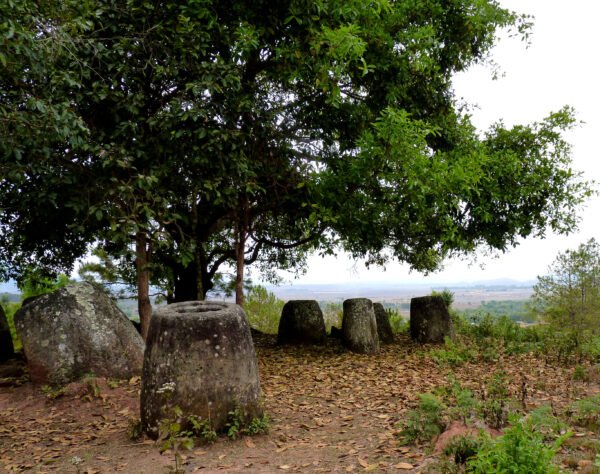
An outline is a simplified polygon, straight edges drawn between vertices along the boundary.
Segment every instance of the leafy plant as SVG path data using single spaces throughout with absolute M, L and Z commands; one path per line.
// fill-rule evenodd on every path
M 572 377 L 574 381 L 588 381 L 589 379 L 588 373 L 584 367 L 580 365 L 576 365 L 574 369 Z
M 444 450 L 444 454 L 453 458 L 456 464 L 464 464 L 476 455 L 483 443 L 481 439 L 468 436 L 455 436 L 448 444 Z
M 55 399 L 63 396 L 66 392 L 66 387 L 64 386 L 59 386 L 43 385 L 41 388 L 42 393 L 44 393 L 48 399 L 54 400 Z
M 507 387 L 508 385 L 508 378 L 505 372 L 500 371 L 493 375 L 486 385 L 486 387 L 480 407 L 481 413 L 485 422 L 490 426 L 499 429 L 507 424 L 509 415 L 509 396 Z
M 454 366 L 459 366 L 474 359 L 475 355 L 474 351 L 461 341 L 456 342 L 446 336 L 444 343 L 444 347 L 439 349 L 433 349 L 430 353 L 431 358 L 438 364 L 443 366 L 447 365 Z
M 600 428 L 600 395 L 595 395 L 577 401 L 572 404 L 570 408 L 571 418 L 575 424 L 586 427 L 590 429 L 599 430 Z
M 127 433 L 127 438 L 133 441 L 137 441 L 141 439 L 144 433 L 142 423 L 140 419 L 130 419 L 128 424 Z
M 570 435 L 570 432 L 558 438 L 550 447 L 543 442 L 543 437 L 535 431 L 532 422 L 527 419 L 513 419 L 513 425 L 506 429 L 503 436 L 493 439 L 487 438 L 480 447 L 476 456 L 467 461 L 468 471 L 477 474 L 500 473 L 517 473 L 542 474 L 559 473 L 558 468 L 551 463 L 557 451 L 562 444 Z
M 402 427 L 400 434 L 403 443 L 408 444 L 418 441 L 429 441 L 440 434 L 445 425 L 442 417 L 445 407 L 442 401 L 432 394 L 427 393 L 419 395 L 419 404 L 417 408 L 408 412 L 405 420 L 401 423 Z
M 192 415 L 188 417 L 188 421 L 190 425 L 190 430 L 195 437 L 200 439 L 203 443 L 212 443 L 216 441 L 218 437 L 217 433 L 212 427 L 209 419 L 201 419 L 198 417 Z
M 386 309 L 393 334 L 408 333 L 410 329 L 410 323 L 408 319 L 403 317 L 399 311 L 389 308 Z

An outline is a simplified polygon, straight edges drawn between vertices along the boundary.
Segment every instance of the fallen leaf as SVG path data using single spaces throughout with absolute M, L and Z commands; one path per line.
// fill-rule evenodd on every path
M 393 466 L 397 469 L 406 470 L 408 470 L 413 469 L 413 465 L 410 464 L 405 462 L 401 462 Z

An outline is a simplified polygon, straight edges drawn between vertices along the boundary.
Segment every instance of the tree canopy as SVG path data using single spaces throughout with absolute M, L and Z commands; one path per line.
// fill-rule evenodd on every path
M 363 1 L 208 1 L 162 2 L 134 0 L 47 1 L 12 0 L 0 7 L 0 178 L 0 277 L 18 277 L 33 264 L 55 272 L 67 269 L 94 244 L 129 266 L 172 289 L 172 300 L 201 299 L 213 285 L 222 263 L 237 264 L 238 284 L 242 285 L 244 264 L 259 264 L 265 269 L 300 267 L 310 249 L 333 252 L 340 247 L 375 264 L 396 258 L 419 270 L 434 270 L 450 255 L 470 253 L 481 247 L 503 251 L 522 237 L 574 230 L 575 212 L 591 189 L 570 166 L 570 149 L 562 133 L 576 123 L 568 107 L 535 124 L 506 128 L 500 123 L 481 136 L 453 95 L 452 75 L 486 59 L 500 28 L 511 28 L 526 35 L 528 19 L 500 7 L 495 0 Z

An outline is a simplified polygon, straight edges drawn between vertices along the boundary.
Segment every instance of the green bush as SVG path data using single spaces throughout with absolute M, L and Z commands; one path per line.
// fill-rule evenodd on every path
M 279 299 L 265 288 L 261 286 L 252 286 L 249 291 L 244 306 L 250 324 L 253 328 L 268 334 L 277 334 L 282 310 L 285 302 Z
M 390 308 L 386 309 L 386 310 L 392 331 L 395 334 L 408 333 L 410 329 L 410 323 L 408 319 L 403 317 L 399 311 Z
M 429 441 L 441 433 L 445 425 L 442 417 L 445 407 L 442 401 L 433 394 L 419 394 L 419 404 L 417 408 L 408 412 L 405 419 L 401 424 L 401 428 L 400 436 L 403 443 L 408 444 L 418 441 Z
M 481 439 L 468 436 L 455 436 L 449 443 L 444 450 L 445 455 L 453 458 L 455 464 L 464 464 L 469 460 L 476 456 L 483 443 Z
M 434 361 L 440 365 L 459 366 L 466 362 L 471 361 L 476 357 L 476 353 L 469 347 L 460 340 L 456 342 L 446 336 L 443 348 L 430 350 L 430 356 Z
M 571 405 L 569 411 L 574 424 L 596 431 L 600 431 L 600 395 L 594 395 L 575 402 Z
M 541 474 L 558 473 L 559 469 L 551 463 L 559 447 L 570 434 L 564 435 L 556 440 L 552 446 L 547 446 L 543 441 L 542 435 L 534 430 L 533 423 L 529 419 L 514 420 L 513 425 L 505 430 L 504 435 L 495 439 L 486 439 L 479 449 L 476 456 L 467 461 L 468 471 L 476 474 L 503 473 L 514 473 Z

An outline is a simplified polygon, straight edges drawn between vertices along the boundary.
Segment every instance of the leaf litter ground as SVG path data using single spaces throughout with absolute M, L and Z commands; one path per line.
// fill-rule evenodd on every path
M 563 412 L 575 399 L 599 392 L 598 383 L 572 382 L 572 370 L 530 355 L 504 357 L 493 363 L 468 363 L 456 368 L 440 366 L 427 356 L 427 350 L 410 342 L 406 337 L 398 336 L 394 344 L 383 346 L 380 354 L 371 356 L 348 353 L 333 339 L 326 347 L 278 347 L 271 336 L 261 336 L 256 342 L 266 412 L 271 418 L 270 434 L 231 440 L 221 437 L 215 444 L 202 445 L 183 453 L 185 472 L 421 472 L 434 461 L 430 445 L 401 446 L 398 441 L 398 424 L 408 410 L 414 408 L 418 395 L 448 385 L 448 376 L 452 373 L 462 386 L 480 394 L 485 380 L 500 369 L 508 374 L 511 395 L 519 400 L 525 395 L 527 408 L 550 404 L 556 411 Z M 174 465 L 172 452 L 160 453 L 157 445 L 151 440 L 131 441 L 127 436 L 130 425 L 139 415 L 139 378 L 116 383 L 94 378 L 95 390 L 89 381 L 70 384 L 59 398 L 49 399 L 39 387 L 30 383 L 0 384 L 0 472 L 123 473 L 167 473 Z M 577 438 L 598 438 L 593 432 L 575 432 Z M 584 466 L 574 463 L 574 471 Z

